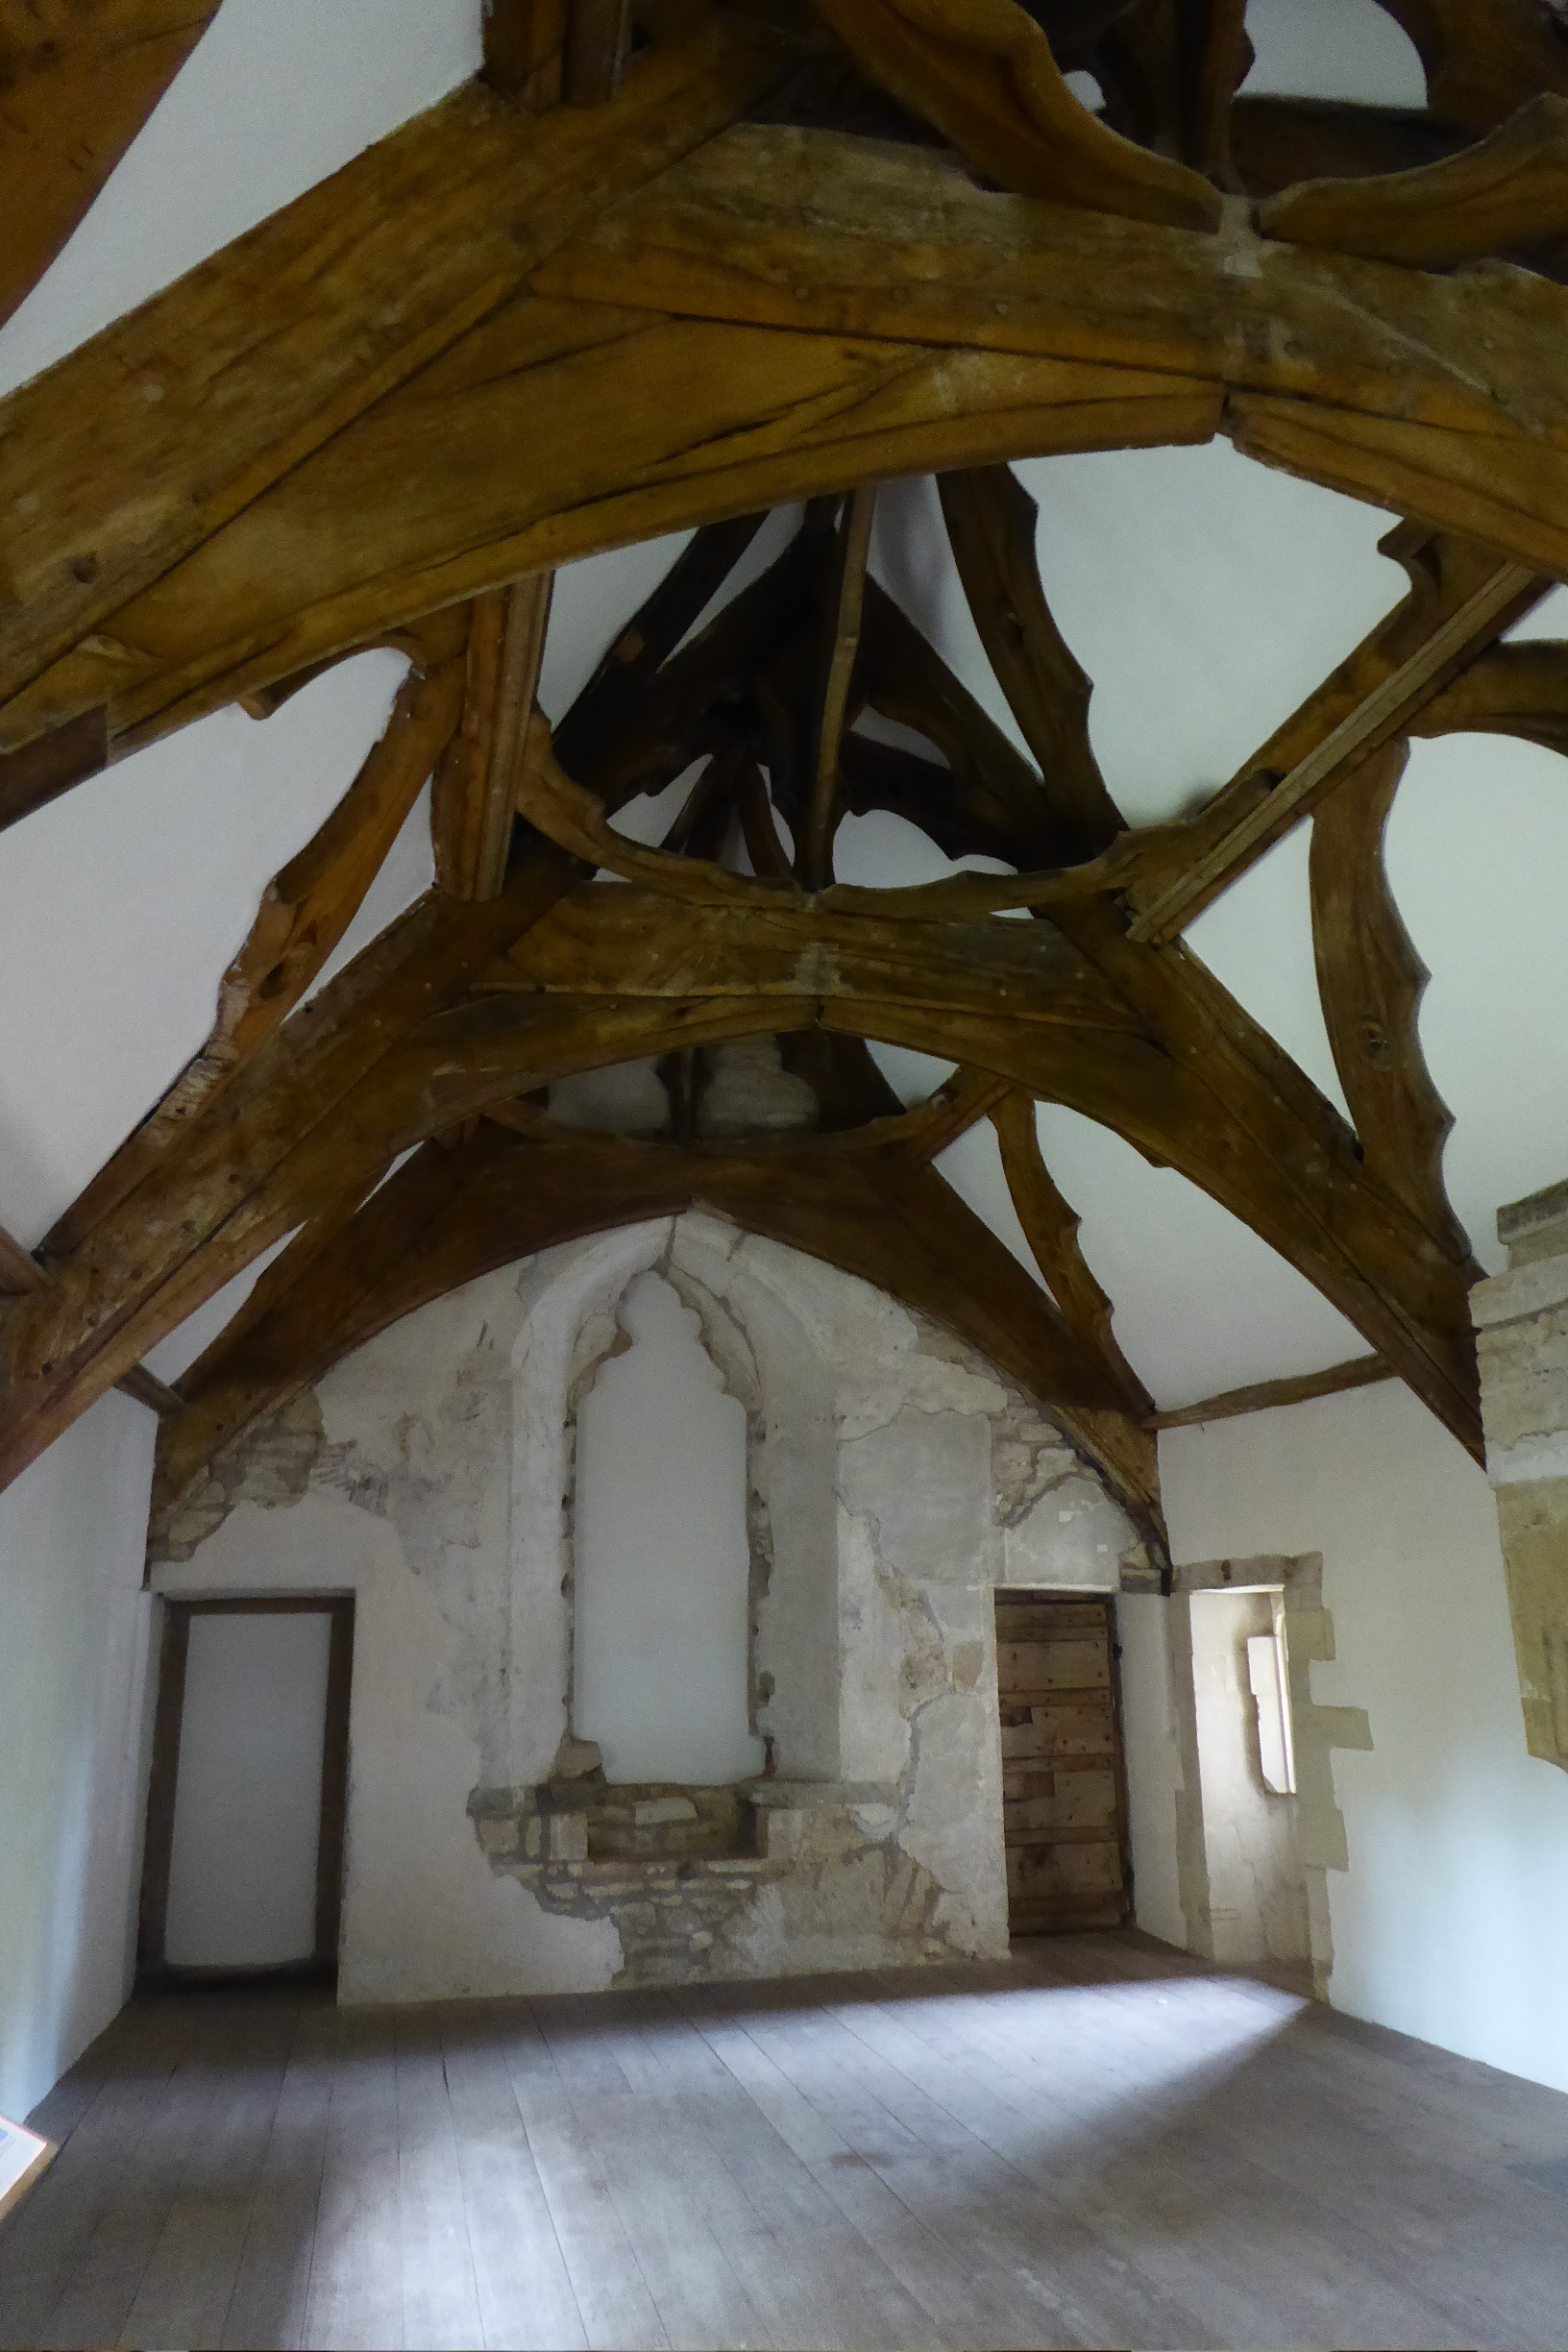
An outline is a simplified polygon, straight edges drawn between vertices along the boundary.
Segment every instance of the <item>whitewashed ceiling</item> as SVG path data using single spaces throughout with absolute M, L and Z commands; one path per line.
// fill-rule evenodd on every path
M 373 652 L 326 676 L 260 725 L 230 710 L 127 762 L 0 836 L 0 1221 L 26 1242 L 39 1237 L 206 1037 L 219 975 L 248 929 L 262 886 L 328 813 L 385 720 L 403 663 Z M 1183 813 L 1224 780 L 1404 590 L 1403 576 L 1376 551 L 1390 517 L 1251 464 L 1219 445 L 1041 460 L 1019 469 L 1040 507 L 1041 573 L 1060 626 L 1095 685 L 1091 736 L 1111 789 L 1134 823 Z M 21 382 L 477 69 L 479 0 L 224 0 L 216 20 L 59 261 L 0 334 L 0 392 Z M 1450 1192 L 1482 1262 L 1495 1266 L 1497 1205 L 1568 1173 L 1568 933 L 1559 913 L 1568 858 L 1568 770 L 1552 753 L 1501 738 L 1463 737 L 1415 746 L 1388 835 L 1389 873 L 1406 920 L 1433 974 L 1421 1026 L 1433 1075 L 1457 1117 L 1445 1163 Z M 1289 1266 L 1187 1182 L 1071 1113 L 1041 1111 L 1046 1161 L 1082 1215 L 1087 1256 L 1115 1302 L 1117 1336 L 1162 1406 L 1364 1352 L 1364 1342 Z M 1189 943 L 1336 1102 L 1340 1099 L 1314 989 L 1304 835 L 1290 837 L 1190 929 Z M 1421 103 L 1415 52 L 1372 0 L 1250 0 L 1254 89 Z M 1003 726 L 1017 737 L 968 621 L 926 482 L 883 493 L 872 567 Z M 555 717 L 681 544 L 677 538 L 575 567 L 559 579 L 541 694 Z M 838 858 L 845 880 L 901 882 L 947 870 L 938 851 L 897 819 L 847 821 Z M 949 1178 L 1026 1261 L 989 1127 L 960 1141 L 941 1164 Z M 430 867 L 425 809 L 416 810 L 339 961 L 429 883 Z M 884 1066 L 912 1099 L 942 1076 L 942 1066 L 888 1052 Z M 1568 590 L 1557 590 L 1525 629 L 1568 636 Z M 157 1361 L 171 1377 L 200 1343 L 194 1331 L 167 1342 Z

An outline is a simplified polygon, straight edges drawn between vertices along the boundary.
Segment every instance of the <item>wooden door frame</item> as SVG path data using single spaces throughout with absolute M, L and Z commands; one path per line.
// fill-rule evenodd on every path
M 341 1916 L 355 1611 L 352 1593 L 189 1598 L 162 1595 L 163 1620 L 153 1737 L 139 1909 L 136 1978 L 138 1985 L 233 1982 L 254 1978 L 329 1981 L 336 1978 Z M 165 1956 L 166 1922 L 190 1626 L 197 1615 L 326 1614 L 331 1620 L 327 1680 L 313 1951 L 306 1959 L 265 1969 L 188 1967 L 169 1963 Z
M 998 1585 L 993 1586 L 993 1621 L 999 1638 L 1001 1614 L 1007 1605 L 1082 1606 L 1097 1604 L 1104 1605 L 1107 1625 L 1114 1762 L 1117 1802 L 1118 1850 L 1126 1905 L 1124 1927 L 1136 1927 L 1136 1890 L 1131 1841 L 1131 1818 L 1120 1667 L 1123 1649 L 1119 1639 L 1118 1590 L 1082 1590 L 1064 1586 Z M 997 1677 L 998 1717 L 1001 1687 Z M 1004 1799 L 1004 1853 L 1005 1850 L 1005 1795 Z

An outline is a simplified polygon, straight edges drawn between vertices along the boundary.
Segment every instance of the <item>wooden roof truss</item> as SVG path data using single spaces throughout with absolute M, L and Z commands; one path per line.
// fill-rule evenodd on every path
M 1236 97 L 1248 54 L 1239 0 L 490 0 L 486 78 L 455 93 L 0 404 L 0 826 L 136 748 L 233 700 L 262 718 L 322 669 L 371 644 L 398 647 L 411 665 L 386 731 L 325 826 L 269 885 L 203 1050 L 34 1254 L 0 1248 L 0 1480 L 9 1480 L 225 1282 L 288 1236 L 243 1310 L 161 1404 L 156 1514 L 166 1515 L 218 1450 L 378 1330 L 459 1283 L 558 1239 L 698 1203 L 861 1275 L 965 1335 L 1035 1394 L 1162 1545 L 1154 1421 L 1036 1139 L 1034 1102 L 1066 1103 L 1203 1187 L 1312 1281 L 1452 1431 L 1482 1450 L 1466 1291 L 1477 1271 L 1440 1183 L 1447 1116 L 1423 1065 L 1415 1018 L 1425 975 L 1387 889 L 1382 839 L 1411 735 L 1490 728 L 1568 749 L 1568 647 L 1502 638 L 1568 565 L 1567 38 L 1545 0 L 1385 0 L 1427 65 L 1427 112 Z M 1220 431 L 1261 459 L 1394 509 L 1409 594 L 1191 821 L 1130 830 L 1093 760 L 1086 678 L 1054 624 L 1036 570 L 1034 508 L 1008 461 L 1053 452 L 1204 440 Z M 1351 1125 L 1182 943 L 1184 925 L 1297 823 L 1308 822 L 1317 977 Z M 954 562 L 1026 758 L 867 570 L 876 482 L 934 472 Z M 681 527 L 696 534 L 552 734 L 534 705 L 553 571 L 568 559 Z M 151 0 L 115 0 L 25 61 L 29 140 L 104 172 L 130 134 L 96 44 L 160 17 Z M 845 813 L 877 809 L 1011 870 L 879 892 L 836 883 L 832 843 Z M 716 1136 L 702 1110 L 718 1048 L 767 1038 L 817 1103 L 809 1130 Z M 436 886 L 314 996 L 310 992 L 432 770 Z M 671 1107 L 658 1136 L 582 1133 L 550 1115 L 552 1082 L 655 1059 Z M 1044 1286 L 1034 1283 L 932 1165 L 948 1141 L 988 1117 Z M 905 1111 L 865 1041 L 918 1047 L 958 1066 L 931 1101 Z M 43 170 L 23 243 L 35 276 L 82 208 Z M 631 842 L 616 813 L 685 776 L 690 787 L 661 846 Z M 724 601 L 768 510 L 799 502 L 794 535 Z M 200 25 L 190 10 L 146 55 L 145 110 Z M 1091 115 L 1062 78 L 1092 70 L 1106 104 Z M 0 0 L 0 62 L 24 40 Z

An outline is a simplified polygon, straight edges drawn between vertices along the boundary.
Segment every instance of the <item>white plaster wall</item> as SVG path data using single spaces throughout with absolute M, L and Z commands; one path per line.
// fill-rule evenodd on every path
M 1563 1954 L 1568 1948 L 1568 1775 L 1526 1754 L 1494 1506 L 1485 1476 L 1403 1385 L 1389 1384 L 1161 1437 L 1166 1514 L 1177 1561 L 1321 1551 L 1337 1656 L 1310 1668 L 1313 1700 L 1366 1708 L 1374 1743 L 1371 1752 L 1334 1752 L 1335 1792 L 1345 1820 L 1350 1869 L 1327 1872 L 1335 1953 L 1330 1997 L 1335 2006 L 1554 2087 L 1568 2090 L 1568 2002 L 1564 1998 Z
M 656 1273 L 639 1276 L 625 1294 L 619 1320 L 629 1347 L 607 1358 L 579 1407 L 575 1520 L 575 1724 L 578 1736 L 599 1742 L 608 1780 L 725 1784 L 761 1771 L 765 1751 L 747 1725 L 749 1558 L 746 1409 L 701 1345 L 698 1319 Z
M 1177 1852 L 1178 1801 L 1184 1787 L 1166 1623 L 1168 1605 L 1159 1594 L 1123 1593 L 1116 1604 L 1123 1729 L 1136 1923 L 1140 1929 L 1181 1948 L 1188 1947 L 1188 1926 L 1180 1897 Z
M 339 1494 L 317 1489 L 281 1509 L 242 1502 L 190 1563 L 160 1569 L 158 1581 L 168 1592 L 355 1591 L 356 1602 L 339 1998 L 346 2003 L 600 1988 L 609 1983 L 621 1959 L 615 1932 L 589 1923 L 544 1918 L 530 1895 L 491 1874 L 466 1817 L 468 1795 L 482 1779 L 488 1720 L 453 1702 L 475 1679 L 473 1647 L 441 1605 L 454 1597 L 436 1561 L 434 1578 L 419 1573 L 417 1512 L 381 1517 Z M 354 1401 L 326 1395 L 323 1404 L 330 1443 L 354 1424 Z M 460 1558 L 453 1582 L 465 1583 L 478 1563 Z
M 119 2009 L 131 1986 L 145 1791 L 147 1654 L 153 1605 L 140 1589 L 155 1424 L 147 1409 L 112 1393 L 102 1400 L 0 1496 L 0 2111 L 23 2117 Z
M 602 1987 L 623 1965 L 614 1923 L 544 1907 L 534 1888 L 491 1869 L 467 1808 L 473 1792 L 532 1788 L 549 1776 L 568 1722 L 572 1406 L 637 1355 L 614 1355 L 629 1291 L 653 1267 L 700 1321 L 707 1354 L 753 1425 L 751 1472 L 770 1562 L 757 1618 L 758 1729 L 773 1736 L 780 1779 L 849 1783 L 900 1869 L 919 1865 L 936 1882 L 931 1930 L 946 1952 L 1006 1948 L 992 1593 L 1015 1534 L 1041 1582 L 1079 1582 L 1099 1548 L 1137 1556 L 1136 1535 L 1066 1447 L 979 1359 L 861 1282 L 699 1213 L 573 1243 L 485 1278 L 407 1318 L 333 1370 L 190 1519 L 189 1555 L 154 1572 L 167 1593 L 354 1591 L 357 1597 L 340 1997 L 352 2000 Z M 759 1973 L 899 1956 L 846 1878 L 844 1905 L 802 1913 L 782 1888 L 756 1934 Z M 643 1399 L 641 1437 L 603 1464 L 622 1524 L 634 1531 L 647 1508 L 645 1450 L 671 1440 Z M 690 1693 L 672 1671 L 665 1702 L 677 1717 Z M 746 1724 L 745 1648 L 732 1693 Z

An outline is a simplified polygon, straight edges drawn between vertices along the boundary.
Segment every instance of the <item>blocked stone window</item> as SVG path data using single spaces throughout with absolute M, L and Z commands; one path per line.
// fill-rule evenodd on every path
M 648 1272 L 628 1286 L 618 1317 L 625 1344 L 609 1354 L 578 1409 L 575 1525 L 575 1728 L 579 1736 L 599 1743 L 609 1781 L 718 1785 L 759 1772 L 765 1750 L 748 1724 L 749 1547 L 746 1412 L 702 1344 L 699 1321 L 660 1275 Z

